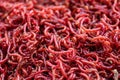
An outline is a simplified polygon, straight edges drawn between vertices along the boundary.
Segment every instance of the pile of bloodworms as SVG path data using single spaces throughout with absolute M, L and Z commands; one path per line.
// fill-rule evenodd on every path
M 0 80 L 120 80 L 120 0 L 0 0 Z

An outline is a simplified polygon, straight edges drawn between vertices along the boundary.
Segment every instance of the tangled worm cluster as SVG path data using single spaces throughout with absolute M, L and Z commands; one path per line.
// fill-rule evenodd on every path
M 120 78 L 120 0 L 0 0 L 0 80 L 119 80 Z

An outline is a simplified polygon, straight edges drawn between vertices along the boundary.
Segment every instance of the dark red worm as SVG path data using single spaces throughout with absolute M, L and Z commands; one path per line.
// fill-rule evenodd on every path
M 120 0 L 0 0 L 0 80 L 119 80 L 120 78 Z

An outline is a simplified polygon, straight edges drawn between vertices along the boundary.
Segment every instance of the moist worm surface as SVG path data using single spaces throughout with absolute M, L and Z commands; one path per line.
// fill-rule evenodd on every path
M 120 80 L 120 0 L 0 0 L 0 80 Z

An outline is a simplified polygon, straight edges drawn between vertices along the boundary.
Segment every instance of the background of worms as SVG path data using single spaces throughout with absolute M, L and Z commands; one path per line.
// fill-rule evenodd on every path
M 120 0 L 0 0 L 0 80 L 119 80 L 120 78 Z

